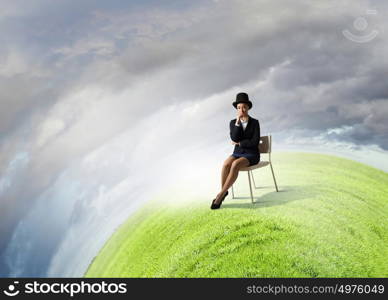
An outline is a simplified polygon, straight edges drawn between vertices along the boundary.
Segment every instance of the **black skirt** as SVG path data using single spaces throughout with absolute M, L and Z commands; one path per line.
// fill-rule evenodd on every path
M 232 156 L 238 158 L 243 157 L 247 158 L 250 164 L 249 166 L 251 166 L 259 163 L 260 159 L 260 154 L 242 153 L 233 153 Z

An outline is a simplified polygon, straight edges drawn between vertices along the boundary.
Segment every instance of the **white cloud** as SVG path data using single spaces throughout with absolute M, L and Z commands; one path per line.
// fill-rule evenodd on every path
M 333 133 L 339 135 L 340 135 L 347 132 L 351 131 L 353 128 L 352 126 L 341 126 L 343 127 L 335 128 L 331 128 L 327 130 L 327 134 L 329 135 Z
M 90 55 L 98 55 L 105 56 L 112 55 L 115 51 L 115 47 L 113 41 L 105 40 L 101 38 L 94 38 L 90 39 L 80 40 L 76 41 L 74 45 L 53 49 L 52 52 L 54 54 L 61 54 L 66 57 L 64 59 L 66 60 L 74 58 L 76 56 L 89 54 Z M 61 62 L 60 66 L 64 64 L 64 62 Z
M 273 144 L 274 151 L 295 151 L 324 153 L 327 154 L 343 157 L 357 161 L 381 170 L 388 172 L 388 152 L 377 145 L 360 145 L 343 140 L 341 140 L 341 134 L 345 134 L 353 129 L 352 127 L 343 127 L 341 128 L 331 129 L 324 133 L 311 132 L 309 136 L 302 137 L 298 132 L 294 130 L 276 133 L 273 137 L 274 145 Z M 333 134 L 337 135 L 340 137 L 332 139 Z
M 49 139 L 53 138 L 62 131 L 65 127 L 65 123 L 60 119 L 46 119 L 42 125 L 41 126 L 39 136 L 38 136 L 36 141 L 37 147 L 42 147 Z
M 6 48 L 4 55 L 0 56 L 0 76 L 7 78 L 11 78 L 18 75 L 26 75 L 30 77 L 43 77 L 47 76 L 51 73 L 39 64 L 39 62 L 32 62 L 30 57 L 24 54 L 21 50 L 14 47 L 9 47 L 11 48 Z
M 14 155 L 12 159 L 2 173 L 0 173 L 1 177 L 0 178 L 0 196 L 8 189 L 12 186 L 13 182 L 15 182 L 22 173 L 27 166 L 30 160 L 30 158 L 29 153 L 23 152 L 19 152 Z
M 12 51 L 13 50 L 9 51 L 8 55 L 5 59 L 5 61 L 0 62 L 0 76 L 12 77 L 16 75 L 25 73 L 28 69 L 28 65 L 27 64 L 24 60 L 22 55 L 16 50 Z

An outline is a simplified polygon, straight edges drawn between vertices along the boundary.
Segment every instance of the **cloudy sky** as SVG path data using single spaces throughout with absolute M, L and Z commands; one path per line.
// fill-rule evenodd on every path
M 219 175 L 222 162 L 232 151 L 228 129 L 229 121 L 236 116 L 232 103 L 237 92 L 246 91 L 254 104 L 249 115 L 260 120 L 262 134 L 273 134 L 274 150 L 325 152 L 351 158 L 388 171 L 388 86 L 385 81 L 388 75 L 387 4 L 380 1 L 346 0 L 342 1 L 280 0 L 148 1 L 62 0 L 2 0 L 0 14 L 0 224 L 0 276 L 81 276 L 91 260 L 114 230 L 143 203 L 174 185 L 194 187 L 198 194 L 211 200 L 219 191 Z

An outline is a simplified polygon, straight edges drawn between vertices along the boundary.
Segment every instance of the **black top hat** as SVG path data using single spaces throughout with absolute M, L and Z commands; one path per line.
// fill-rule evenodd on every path
M 241 92 L 236 95 L 236 101 L 232 103 L 235 108 L 237 109 L 237 104 L 242 103 L 244 103 L 248 104 L 250 110 L 251 106 L 252 108 L 252 103 L 249 99 L 248 94 L 246 93 Z

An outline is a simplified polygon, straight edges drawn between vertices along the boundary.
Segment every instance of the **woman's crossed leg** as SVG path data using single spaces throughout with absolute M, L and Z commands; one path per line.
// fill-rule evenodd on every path
M 215 202 L 216 204 L 220 203 L 221 199 L 236 180 L 238 176 L 239 171 L 244 167 L 248 167 L 250 163 L 248 159 L 244 157 L 236 158 L 232 156 L 229 156 L 225 161 L 222 168 L 221 177 L 221 183 L 222 187 L 221 191 L 217 195 Z

